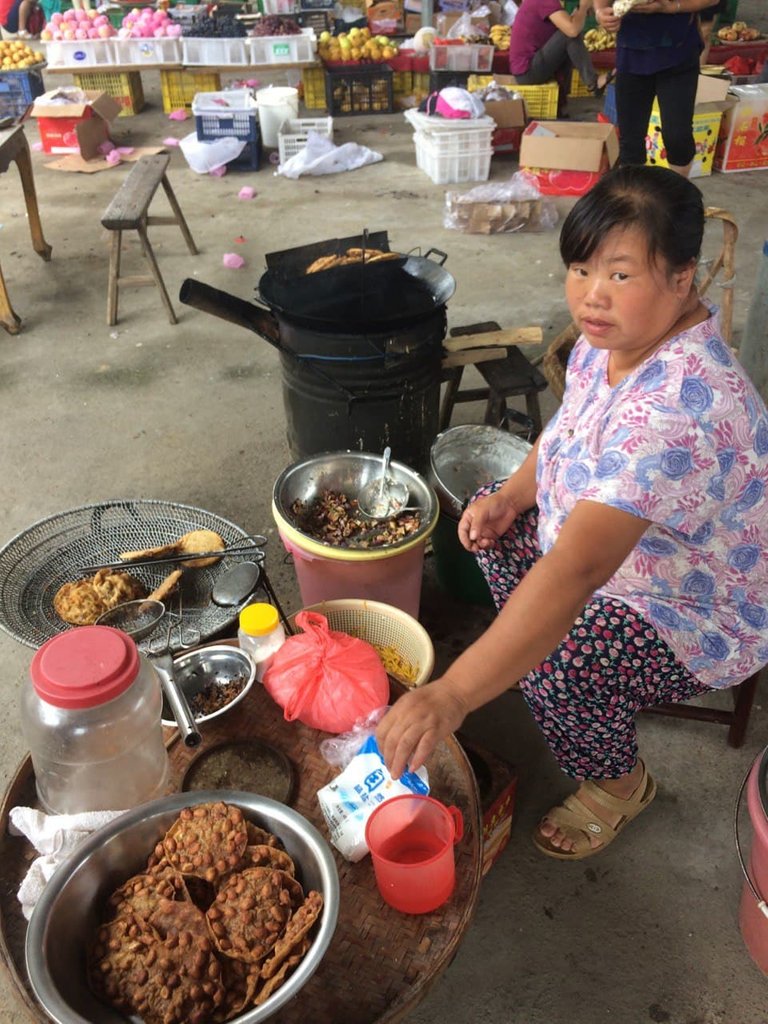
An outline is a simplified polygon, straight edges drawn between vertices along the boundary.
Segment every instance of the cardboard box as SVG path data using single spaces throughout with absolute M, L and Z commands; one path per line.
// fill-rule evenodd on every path
M 712 171 L 723 112 L 732 105 L 727 99 L 729 84 L 728 80 L 712 76 L 700 75 L 697 90 L 693 121 L 694 140 L 696 147 L 690 177 L 697 178 L 710 175 Z M 663 137 L 663 130 L 658 103 L 654 102 L 646 138 L 647 160 L 648 165 L 668 167 Z
M 499 128 L 521 128 L 525 126 L 525 108 L 522 99 L 512 99 L 508 100 L 485 101 L 485 110 L 487 115 L 491 117 Z
M 520 165 L 533 175 L 543 195 L 582 195 L 589 191 L 604 173 L 616 164 L 619 152 L 618 136 L 612 124 L 554 121 L 538 122 L 533 120 L 523 132 L 520 153 Z
M 511 833 L 517 781 L 517 776 L 512 765 L 459 735 L 459 740 L 470 762 L 477 781 L 481 804 L 482 824 L 482 875 L 486 874 L 508 844 Z
M 99 155 L 99 146 L 109 139 L 109 124 L 121 111 L 121 105 L 106 93 L 85 91 L 81 94 L 86 98 L 83 102 L 57 103 L 55 98 L 72 94 L 72 90 L 60 89 L 46 93 L 37 99 L 32 110 L 32 116 L 37 118 L 43 150 L 47 153 L 61 154 L 68 153 L 79 153 L 86 161 Z
M 732 87 L 731 92 L 732 103 L 724 113 L 716 148 L 714 163 L 715 169 L 726 173 L 759 169 L 768 167 L 768 84 Z

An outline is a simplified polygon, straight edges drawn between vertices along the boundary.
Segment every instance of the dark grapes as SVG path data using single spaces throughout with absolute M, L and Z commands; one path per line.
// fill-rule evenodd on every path
M 230 15 L 217 15 L 212 16 L 206 15 L 197 15 L 188 27 L 184 29 L 183 35 L 187 37 L 204 38 L 223 38 L 244 37 L 246 33 L 245 25 Z
M 261 18 L 252 29 L 250 35 L 259 37 L 266 36 L 275 36 L 294 35 L 301 34 L 301 28 L 293 19 L 274 15 L 268 15 Z

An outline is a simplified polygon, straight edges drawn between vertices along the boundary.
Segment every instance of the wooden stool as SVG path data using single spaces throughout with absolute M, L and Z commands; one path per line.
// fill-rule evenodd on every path
M 119 285 L 134 286 L 157 285 L 171 324 L 178 322 L 147 234 L 147 227 L 151 225 L 178 225 L 193 256 L 198 252 L 177 200 L 166 175 L 170 157 L 167 153 L 143 157 L 136 162 L 102 217 L 101 224 L 112 233 L 108 288 L 107 325 L 116 325 L 117 319 Z M 122 232 L 126 230 L 135 230 L 138 234 L 144 255 L 151 271 L 150 275 L 120 275 Z M 174 216 L 148 216 L 148 208 L 159 185 L 162 185 Z
M 730 688 L 733 696 L 733 711 L 722 710 L 686 703 L 666 703 L 644 708 L 644 712 L 672 717 L 716 723 L 729 726 L 727 740 L 730 746 L 737 748 L 743 746 L 758 680 L 761 673 L 757 672 L 740 684 Z
M 29 146 L 22 126 L 16 126 L 6 130 L 0 130 L 0 174 L 6 173 L 12 161 L 16 163 L 21 181 L 34 251 L 45 261 L 50 261 L 52 248 L 44 239 L 39 213 Z M 0 324 L 11 334 L 17 334 L 21 326 L 21 319 L 13 310 L 2 274 L 0 269 Z
M 505 356 L 482 361 L 477 357 L 483 348 L 467 351 L 465 361 L 459 365 L 450 365 L 450 351 L 443 363 L 443 380 L 447 385 L 440 412 L 439 429 L 444 431 L 449 426 L 455 403 L 486 400 L 484 423 L 495 426 L 506 425 L 509 412 L 506 402 L 509 397 L 525 397 L 527 417 L 512 416 L 523 421 L 532 440 L 541 432 L 542 422 L 538 394 L 547 388 L 548 381 L 528 360 L 516 345 L 507 344 Z M 460 339 L 472 335 L 489 334 L 488 347 L 497 343 L 492 332 L 502 332 L 497 322 L 484 322 L 465 327 L 451 329 L 450 338 Z M 486 383 L 487 387 L 459 389 L 466 364 L 474 364 Z M 510 336 L 518 334 L 525 340 L 525 329 L 519 329 Z M 541 340 L 539 330 L 537 339 L 531 335 L 531 344 Z

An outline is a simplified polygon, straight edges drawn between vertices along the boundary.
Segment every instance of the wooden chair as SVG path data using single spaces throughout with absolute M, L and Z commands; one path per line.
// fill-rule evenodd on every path
M 480 401 L 486 401 L 484 421 L 488 425 L 509 427 L 510 420 L 517 422 L 531 438 L 537 437 L 543 427 L 538 395 L 548 386 L 547 379 L 529 362 L 517 345 L 541 344 L 542 333 L 540 328 L 519 328 L 503 331 L 497 322 L 484 322 L 450 330 L 450 339 L 444 344 L 443 373 L 442 381 L 447 383 L 440 411 L 439 430 L 448 429 L 455 404 Z M 474 365 L 486 383 L 485 387 L 461 389 L 462 376 L 466 365 Z M 513 397 L 525 397 L 526 416 L 508 409 L 506 400 Z
M 153 285 L 157 287 L 171 324 L 177 324 L 177 319 L 147 234 L 147 227 L 153 225 L 178 225 L 191 253 L 195 256 L 198 251 L 166 174 L 170 158 L 167 153 L 142 157 L 135 163 L 102 217 L 101 224 L 112 233 L 109 269 L 107 323 L 111 326 L 117 323 L 119 287 Z M 150 275 L 120 275 L 122 235 L 125 230 L 135 230 L 139 236 L 144 256 L 150 268 Z M 160 185 L 164 190 L 174 216 L 149 216 L 148 209 Z
M 709 221 L 722 224 L 723 238 L 719 253 L 709 265 L 703 264 L 700 269 L 699 295 L 705 295 L 715 282 L 721 287 L 720 312 L 724 341 L 732 345 L 733 315 L 733 290 L 735 278 L 735 247 L 739 230 L 732 214 L 719 208 L 706 208 L 705 214 Z M 644 709 L 649 713 L 728 725 L 728 745 L 739 748 L 744 741 L 760 671 L 731 689 L 733 700 L 733 710 L 709 708 L 694 704 L 666 703 Z M 580 333 L 573 322 L 552 341 L 543 357 L 541 367 L 555 396 L 561 401 L 565 386 L 565 373 L 568 357 Z

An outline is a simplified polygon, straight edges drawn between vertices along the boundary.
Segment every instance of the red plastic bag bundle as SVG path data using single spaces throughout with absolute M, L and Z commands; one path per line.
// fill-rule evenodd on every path
M 296 614 L 296 625 L 305 631 L 287 638 L 275 654 L 262 682 L 272 698 L 284 709 L 284 718 L 288 721 L 298 720 L 311 727 L 331 733 L 341 733 L 351 730 L 356 721 L 389 702 L 389 684 L 386 672 L 375 649 L 365 641 L 329 629 L 326 616 L 307 611 Z

